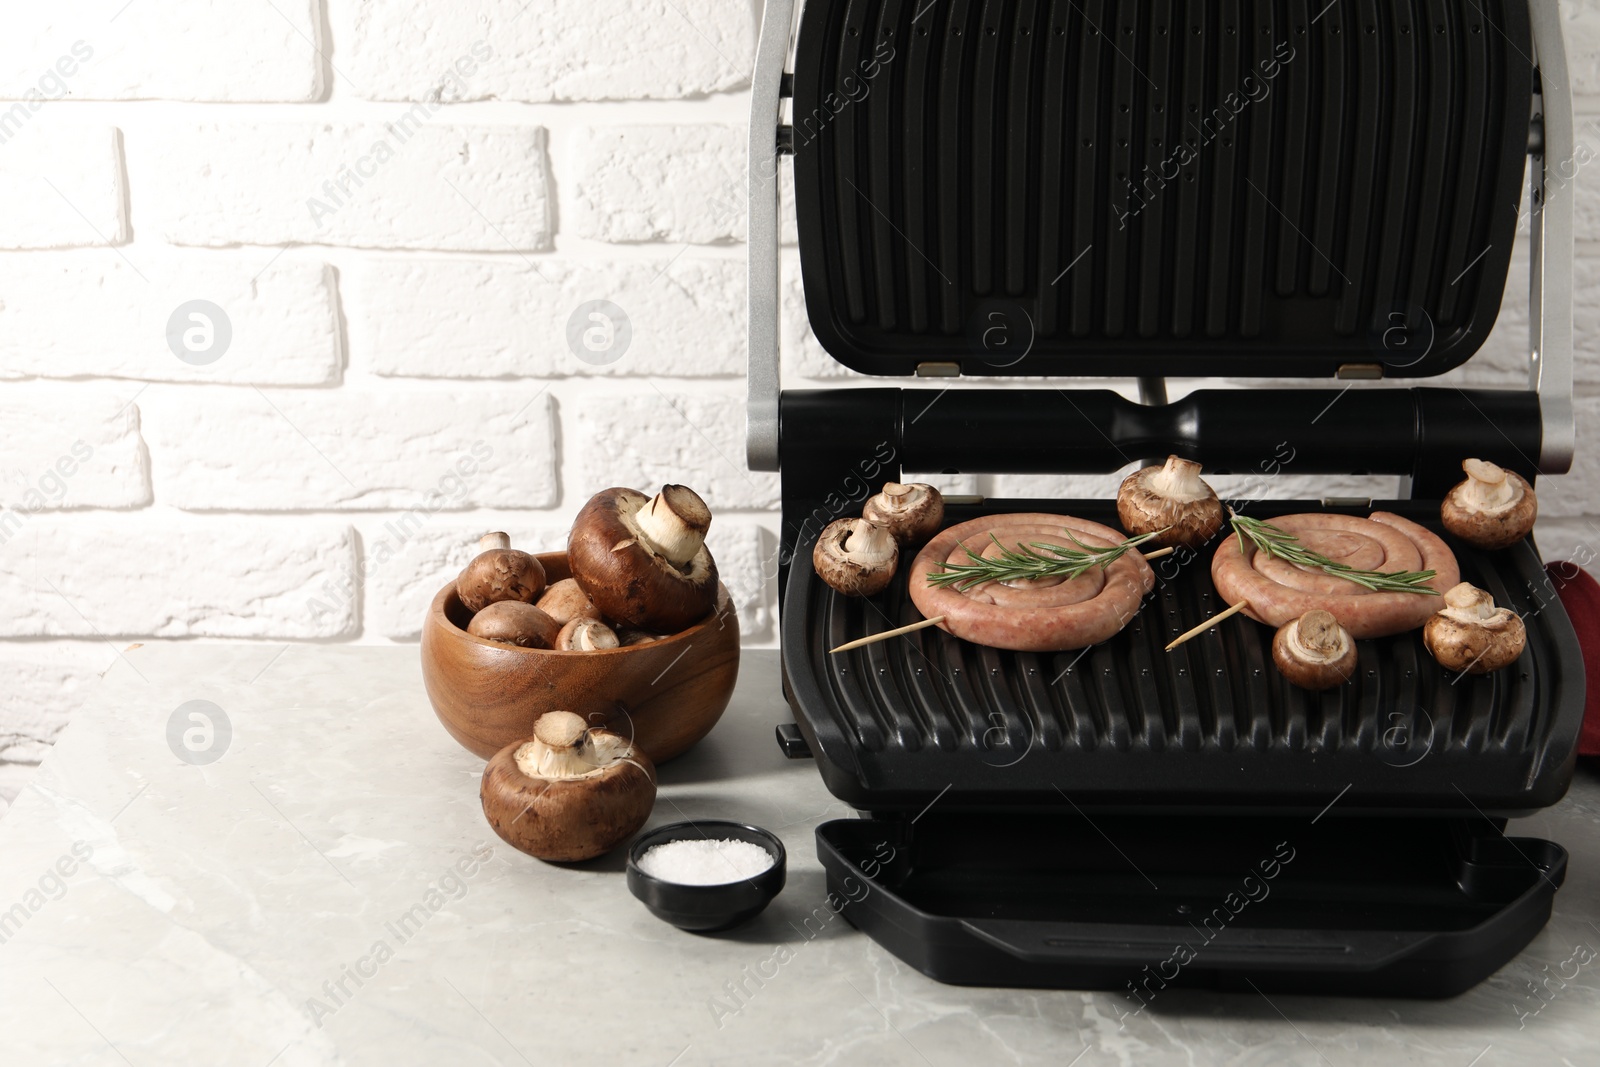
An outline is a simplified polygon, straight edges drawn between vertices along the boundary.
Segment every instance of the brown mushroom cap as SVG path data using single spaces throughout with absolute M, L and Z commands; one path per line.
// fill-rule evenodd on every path
M 620 644 L 618 636 L 603 622 L 598 619 L 580 617 L 569 620 L 561 629 L 554 647 L 559 651 L 592 651 L 618 648 Z
M 589 729 L 581 717 L 566 711 L 545 712 L 534 724 L 534 738 L 505 746 L 487 762 L 479 791 L 484 814 L 497 835 L 517 849 L 541 859 L 556 862 L 576 862 L 601 856 L 629 838 L 648 821 L 656 793 L 655 770 L 650 760 L 627 739 L 604 729 Z
M 1272 645 L 1274 663 L 1287 680 L 1298 687 L 1310 690 L 1323 690 L 1345 683 L 1353 674 L 1358 664 L 1358 654 L 1355 642 L 1332 614 L 1316 608 L 1285 624 L 1276 631 Z
M 479 552 L 460 573 L 456 582 L 458 596 L 468 610 L 476 612 L 493 603 L 503 601 L 535 602 L 545 587 L 546 576 L 543 566 L 535 556 L 509 547 L 509 537 L 501 531 L 484 535 L 478 543 Z
M 894 576 L 898 561 L 898 549 L 894 538 L 888 530 L 863 518 L 835 520 L 823 530 L 813 550 L 813 566 L 820 579 L 837 592 L 851 596 L 872 596 L 885 588 Z
M 1496 608 L 1490 593 L 1463 582 L 1444 593 L 1445 607 L 1428 619 L 1423 628 L 1423 642 L 1428 651 L 1444 669 L 1481 675 L 1508 666 L 1520 656 L 1527 642 L 1523 620 L 1508 608 Z
M 1537 517 L 1537 502 L 1533 488 L 1524 478 L 1491 462 L 1469 458 L 1461 464 L 1468 477 L 1448 492 L 1441 505 L 1441 519 L 1447 530 L 1476 547 L 1493 550 L 1507 547 L 1526 537 L 1533 527 Z
M 944 513 L 943 495 L 933 486 L 922 483 L 903 484 L 889 481 L 880 493 L 868 499 L 863 509 L 863 519 L 888 529 L 900 547 L 920 546 L 942 528 Z
M 1201 464 L 1172 454 L 1163 466 L 1144 467 L 1125 478 L 1118 491 L 1117 510 L 1123 529 L 1132 536 L 1164 531 L 1151 540 L 1154 545 L 1200 548 L 1220 530 L 1224 521 L 1224 509 L 1214 490 L 1200 477 Z
M 537 602 L 537 606 L 558 623 L 564 625 L 576 618 L 601 619 L 601 612 L 573 578 L 566 578 L 549 585 Z
M 572 528 L 568 544 L 568 560 L 573 577 L 607 620 L 667 634 L 680 631 L 708 616 L 715 607 L 719 579 L 715 563 L 703 542 L 712 517 L 701 498 L 686 486 L 667 485 L 653 498 L 628 488 L 610 488 L 595 495 L 580 512 Z
M 506 600 L 493 603 L 474 614 L 467 627 L 467 632 L 483 639 L 525 648 L 548 649 L 554 648 L 562 627 L 533 604 L 514 600 Z

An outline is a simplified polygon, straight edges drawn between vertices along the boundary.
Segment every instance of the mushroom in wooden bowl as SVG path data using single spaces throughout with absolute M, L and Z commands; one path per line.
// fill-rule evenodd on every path
M 739 628 L 734 606 L 708 558 L 683 570 L 710 585 L 690 595 L 704 595 L 709 606 L 682 628 L 649 641 L 622 641 L 618 647 L 526 647 L 476 636 L 467 631 L 473 615 L 462 602 L 454 580 L 435 595 L 422 626 L 421 652 L 424 682 L 433 708 L 450 735 L 485 760 L 510 743 L 532 737 L 534 722 L 547 711 L 564 710 L 579 714 L 591 728 L 601 727 L 628 738 L 657 765 L 682 753 L 705 736 L 725 711 L 736 680 L 739 656 Z M 550 586 L 573 576 L 567 551 L 536 554 Z M 572 538 L 575 544 L 583 532 L 581 515 Z M 624 618 L 617 625 L 637 626 Z

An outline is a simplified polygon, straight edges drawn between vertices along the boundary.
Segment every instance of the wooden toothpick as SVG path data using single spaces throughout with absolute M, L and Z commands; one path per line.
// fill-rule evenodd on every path
M 1165 651 L 1170 651 L 1205 632 L 1248 607 L 1248 601 L 1242 600 L 1232 605 L 1228 608 L 1181 635 L 1165 646 Z
M 937 625 L 945 621 L 946 616 L 940 615 L 935 617 L 852 641 L 831 649 L 829 654 L 834 654 L 853 650 Z M 1142 554 L 1145 560 L 1159 559 L 1173 553 L 1177 550 L 1171 546 Z M 1218 616 L 1218 621 L 1227 616 Z
M 844 652 L 873 644 L 912 632 L 938 625 L 946 620 L 945 614 L 846 643 L 830 650 L 830 654 Z

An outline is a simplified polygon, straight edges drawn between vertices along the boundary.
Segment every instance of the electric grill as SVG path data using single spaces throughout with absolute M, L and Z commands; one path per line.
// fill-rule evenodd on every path
M 1235 619 L 1168 654 L 1163 644 L 1221 608 L 1205 553 L 1157 565 L 1158 587 L 1119 636 L 1085 651 L 1030 655 L 977 646 L 932 629 L 832 657 L 829 647 L 920 619 L 901 578 L 871 599 L 841 598 L 815 578 L 809 556 L 820 530 L 901 472 L 1104 473 L 1174 452 L 1202 461 L 1208 472 L 1401 475 L 1400 501 L 1250 501 L 1251 515 L 1389 509 L 1432 527 L 1466 456 L 1481 456 L 1528 477 L 1566 471 L 1571 461 L 1571 186 L 1558 172 L 1574 136 L 1556 5 L 1525 0 L 1213 0 L 811 0 L 794 25 L 792 0 L 767 0 L 752 93 L 749 466 L 781 470 L 780 624 L 785 691 L 796 720 L 777 731 L 789 754 L 813 756 L 828 788 L 864 816 L 819 827 L 818 852 L 849 921 L 928 975 L 954 983 L 1121 988 L 1141 1004 L 1166 984 L 1443 997 L 1472 986 L 1517 953 L 1545 923 L 1567 859 L 1555 843 L 1503 837 L 1505 818 L 1556 803 L 1570 784 L 1583 705 L 1581 652 L 1532 543 L 1485 553 L 1448 538 L 1466 579 L 1525 616 L 1528 649 L 1512 667 L 1480 678 L 1445 674 L 1411 634 L 1361 642 L 1359 675 L 1328 694 L 1294 689 L 1272 667 L 1269 628 Z M 779 377 L 777 158 L 792 154 L 802 282 L 812 330 L 833 358 L 866 375 L 951 378 L 945 390 L 868 387 L 785 392 Z M 1358 380 L 1436 377 L 1468 360 L 1492 330 L 1509 271 L 1526 165 L 1530 159 L 1532 338 L 1527 390 L 1355 385 Z M 1054 511 L 1116 525 L 1110 501 L 951 499 L 947 522 L 1009 511 Z M 973 388 L 956 378 L 1137 377 L 1137 403 L 1108 388 Z M 1167 376 L 1324 378 L 1324 387 L 1204 389 L 1168 403 Z

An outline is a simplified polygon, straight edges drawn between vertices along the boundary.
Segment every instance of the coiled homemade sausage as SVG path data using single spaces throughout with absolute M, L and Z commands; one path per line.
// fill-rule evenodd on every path
M 1442 606 L 1439 597 L 1416 593 L 1372 591 L 1320 569 L 1308 568 L 1263 554 L 1247 541 L 1241 553 L 1239 535 L 1235 532 L 1221 542 L 1212 560 L 1212 579 L 1225 603 L 1249 602 L 1243 614 L 1278 628 L 1313 609 L 1328 610 L 1355 639 L 1387 636 L 1418 628 Z M 1438 536 L 1414 522 L 1392 513 L 1375 512 L 1368 518 L 1330 514 L 1299 514 L 1273 518 L 1269 522 L 1297 537 L 1303 547 L 1356 569 L 1388 572 L 1433 570 L 1437 575 L 1425 584 L 1441 594 L 1459 582 L 1459 566 L 1451 550 Z
M 970 564 L 964 545 L 991 557 L 997 550 L 993 537 L 1007 548 L 1038 542 L 1076 549 L 1067 533 L 1092 548 L 1112 547 L 1126 539 L 1120 532 L 1090 521 L 1044 513 L 1021 513 L 976 518 L 942 531 L 922 549 L 909 568 L 909 595 L 925 617 L 947 616 L 941 628 L 957 637 L 991 647 L 1019 651 L 1060 651 L 1078 649 L 1104 641 L 1119 632 L 1138 611 L 1144 595 L 1154 586 L 1154 574 L 1138 550 L 1129 550 L 1106 568 L 1094 567 L 1072 580 L 1011 585 L 990 581 L 964 590 L 930 585 L 928 575 L 942 571 L 944 563 Z

